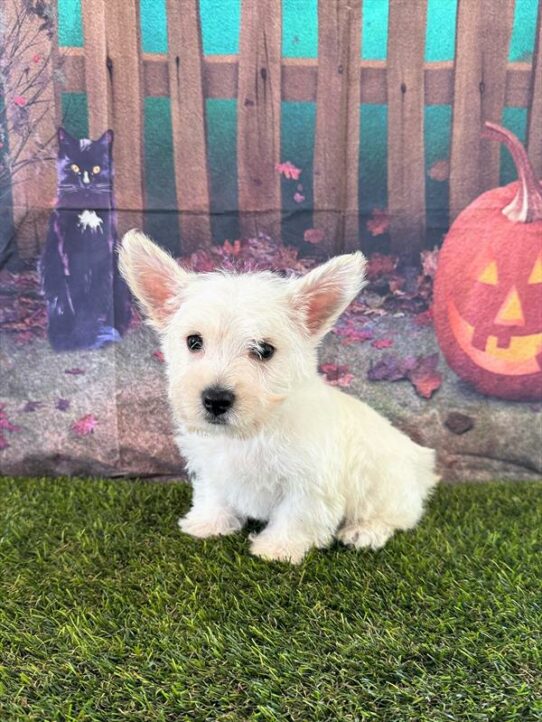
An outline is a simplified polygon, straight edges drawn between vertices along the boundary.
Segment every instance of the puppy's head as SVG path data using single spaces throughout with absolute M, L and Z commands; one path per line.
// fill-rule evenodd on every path
M 283 278 L 268 272 L 241 274 L 212 273 L 196 274 L 185 271 L 168 254 L 135 229 L 124 236 L 120 256 L 120 269 L 151 324 L 159 333 L 168 373 L 170 399 L 176 420 L 190 431 L 205 433 L 223 433 L 248 438 L 264 426 L 278 406 L 285 401 L 298 386 L 316 373 L 316 347 L 321 339 L 363 286 L 365 259 L 361 253 L 338 256 L 300 278 Z

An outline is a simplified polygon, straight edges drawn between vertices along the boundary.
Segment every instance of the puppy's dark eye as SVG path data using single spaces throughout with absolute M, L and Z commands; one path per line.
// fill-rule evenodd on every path
M 188 336 L 186 340 L 188 349 L 193 352 L 200 351 L 203 347 L 203 341 L 202 337 L 198 334 L 194 334 Z
M 263 361 L 269 360 L 273 356 L 275 352 L 275 348 L 270 344 L 266 342 L 259 342 L 252 347 L 250 352 L 252 357 L 258 360 Z

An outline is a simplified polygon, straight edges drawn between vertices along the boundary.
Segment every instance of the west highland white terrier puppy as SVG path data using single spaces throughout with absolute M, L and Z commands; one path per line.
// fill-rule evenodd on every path
M 413 529 L 422 515 L 425 498 L 436 483 L 434 451 L 417 445 L 364 403 L 325 383 L 317 371 L 317 345 L 364 285 L 365 258 L 360 252 L 335 257 L 300 278 L 284 278 L 270 272 L 194 274 L 182 269 L 173 258 L 135 229 L 124 236 L 120 257 L 120 269 L 152 326 L 158 331 L 166 365 L 170 399 L 176 430 L 176 439 L 193 480 L 193 506 L 178 526 L 189 535 L 202 538 L 231 534 L 242 528 L 248 518 L 268 522 L 262 532 L 251 536 L 251 552 L 266 559 L 299 563 L 312 547 L 325 548 L 336 538 L 349 547 L 379 549 L 397 530 Z

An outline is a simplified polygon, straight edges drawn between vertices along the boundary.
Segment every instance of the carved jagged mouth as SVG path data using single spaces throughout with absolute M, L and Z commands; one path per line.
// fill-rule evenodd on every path
M 451 327 L 458 343 L 462 350 L 480 367 L 493 373 L 516 376 L 537 373 L 542 369 L 539 361 L 542 357 L 542 333 L 520 336 L 510 336 L 509 343 L 505 346 L 500 345 L 497 336 L 489 335 L 486 342 L 485 350 L 480 350 L 473 345 L 474 327 L 462 318 L 454 303 L 449 300 L 448 309 Z

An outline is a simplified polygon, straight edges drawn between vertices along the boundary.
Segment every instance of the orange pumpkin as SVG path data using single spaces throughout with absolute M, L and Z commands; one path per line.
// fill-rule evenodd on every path
M 435 282 L 433 314 L 438 341 L 448 363 L 459 376 L 468 381 L 480 392 L 501 398 L 521 400 L 542 400 L 542 186 L 536 178 L 526 153 L 518 138 L 505 128 L 488 122 L 482 134 L 486 138 L 503 142 L 511 153 L 518 171 L 518 181 L 486 192 L 461 212 L 449 230 L 440 253 Z

